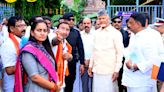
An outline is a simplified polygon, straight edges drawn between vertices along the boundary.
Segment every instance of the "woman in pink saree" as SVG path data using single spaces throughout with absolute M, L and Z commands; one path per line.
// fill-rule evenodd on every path
M 55 67 L 55 60 L 53 57 L 49 42 L 47 38 L 48 32 L 47 26 L 45 22 L 43 20 L 40 20 L 32 22 L 31 27 L 30 37 L 29 40 L 25 46 L 21 49 L 19 58 L 18 59 L 16 66 L 15 79 L 15 92 L 58 92 L 59 90 L 59 86 L 57 85 L 58 81 L 58 78 Z

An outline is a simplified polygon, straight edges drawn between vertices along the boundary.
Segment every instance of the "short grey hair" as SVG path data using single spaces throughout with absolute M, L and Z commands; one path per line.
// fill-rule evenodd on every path
M 106 10 L 104 9 L 100 9 L 97 14 L 97 17 L 105 15 L 108 15 Z

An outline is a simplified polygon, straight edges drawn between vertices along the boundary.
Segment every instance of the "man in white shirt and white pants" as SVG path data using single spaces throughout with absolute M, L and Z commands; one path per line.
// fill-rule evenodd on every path
M 123 44 L 122 37 L 121 33 L 112 26 L 110 24 L 110 20 L 106 10 L 100 10 L 98 13 L 98 20 L 100 23 L 101 28 L 95 31 L 93 41 L 94 46 L 93 49 L 93 53 L 90 60 L 89 68 L 88 72 L 91 77 L 93 71 L 93 92 L 118 92 L 118 88 L 117 81 L 119 71 L 122 65 L 123 49 L 124 49 Z
M 128 22 L 128 27 L 129 25 L 130 29 L 134 34 L 135 35 L 131 37 L 128 49 L 128 53 L 125 57 L 126 60 L 125 61 L 123 75 L 122 84 L 125 86 L 127 86 L 127 91 L 130 92 L 154 92 L 153 88 L 156 82 L 155 80 L 151 79 L 152 68 L 153 62 L 158 61 L 159 61 L 158 51 L 158 47 L 156 44 L 156 39 L 152 37 L 152 33 L 146 30 L 145 31 L 146 17 L 144 14 L 138 13 L 136 13 L 131 15 Z

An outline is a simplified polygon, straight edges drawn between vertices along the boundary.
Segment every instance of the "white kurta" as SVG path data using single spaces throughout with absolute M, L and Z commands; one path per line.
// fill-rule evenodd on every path
M 124 63 L 124 69 L 123 73 L 122 84 L 128 87 L 128 89 L 131 88 L 136 88 L 141 91 L 137 91 L 138 92 L 154 92 L 152 91 L 142 91 L 139 89 L 144 87 L 148 88 L 145 90 L 149 90 L 152 89 L 156 82 L 156 81 L 151 79 L 151 75 L 153 62 L 158 61 L 159 61 L 158 47 L 156 41 L 155 37 L 154 39 L 152 33 L 146 30 L 143 30 L 132 36 L 130 41 L 129 46 L 127 49 L 129 52 L 129 56 L 124 57 L 126 58 L 125 63 L 129 60 L 129 59 L 138 66 L 139 70 L 134 72 L 126 67 L 126 66 Z M 130 55 L 132 53 L 135 58 L 134 61 Z M 130 91 L 128 92 L 132 92 L 134 91 Z M 134 54 L 135 52 L 135 56 Z
M 1 57 L 2 59 L 3 69 L 7 68 L 5 67 L 15 66 L 17 57 L 16 49 L 12 40 L 9 38 L 10 39 L 6 39 L 8 40 L 3 43 L 5 44 L 2 44 Z M 14 74 L 10 75 L 8 75 L 5 71 L 4 75 L 3 84 L 3 90 L 6 90 L 3 92 L 13 92 L 14 86 Z M 21 39 L 15 36 L 18 41 L 19 43 Z
M 109 26 L 103 29 L 101 29 L 101 28 L 95 31 L 93 39 L 93 43 L 94 47 L 93 48 L 93 52 L 90 61 L 89 67 L 93 68 L 93 70 L 92 71 L 97 74 L 113 74 L 115 72 L 119 72 L 119 71 L 122 66 L 123 49 L 124 49 L 122 36 L 120 32 L 110 25 Z
M 119 85 L 116 84 L 118 83 L 112 82 L 112 76 L 114 72 L 119 72 L 120 69 L 122 65 L 122 61 L 123 51 L 124 47 L 123 46 L 122 36 L 120 32 L 110 25 L 109 26 L 103 29 L 99 28 L 101 29 L 96 30 L 94 34 L 94 38 L 93 45 L 94 45 L 93 49 L 93 53 L 91 57 L 89 67 L 92 68 L 93 74 L 94 74 L 93 79 L 93 92 L 117 92 L 118 88 L 119 87 L 114 87 Z

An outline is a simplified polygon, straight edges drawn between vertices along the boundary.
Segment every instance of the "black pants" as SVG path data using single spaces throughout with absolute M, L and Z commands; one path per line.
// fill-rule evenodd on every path
M 119 73 L 118 82 L 119 92 L 127 92 L 127 88 L 124 86 L 120 84 L 122 84 L 121 79 L 122 81 L 123 68 L 123 66 L 122 66 L 120 70 Z M 122 65 L 124 64 L 124 62 L 125 58 L 123 57 Z
M 76 72 L 76 62 L 74 61 L 70 61 L 72 62 L 68 62 L 69 76 L 66 76 L 65 79 L 66 86 L 64 91 L 67 92 L 72 92 L 73 90 L 73 85 L 75 80 Z

